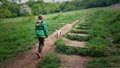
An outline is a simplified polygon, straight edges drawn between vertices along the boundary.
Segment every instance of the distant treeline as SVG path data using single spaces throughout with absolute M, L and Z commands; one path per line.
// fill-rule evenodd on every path
M 0 18 L 7 18 L 12 17 L 23 16 L 34 15 L 38 15 L 39 13 L 44 14 L 52 13 L 61 12 L 69 11 L 74 10 L 89 8 L 97 7 L 101 7 L 108 6 L 113 4 L 120 3 L 120 0 L 74 0 L 61 3 L 46 3 L 42 0 L 36 0 L 38 1 L 32 0 L 27 1 L 29 2 L 19 4 L 15 2 L 17 1 L 13 0 L 9 1 L 11 0 L 0 0 Z

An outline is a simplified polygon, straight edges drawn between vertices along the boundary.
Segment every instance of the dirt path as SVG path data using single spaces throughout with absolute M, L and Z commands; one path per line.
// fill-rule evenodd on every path
M 86 68 L 86 65 L 85 64 L 92 58 L 88 57 L 83 56 L 85 57 L 78 55 L 69 55 L 57 54 L 61 59 L 61 61 L 60 68 Z M 76 47 L 85 48 L 86 46 L 85 47 L 86 41 L 80 41 L 70 40 L 66 38 L 63 37 L 62 39 L 66 44 L 68 46 L 72 46 Z M 67 33 L 70 35 L 76 35 L 83 36 L 87 36 L 87 34 L 77 33 Z M 76 30 L 76 27 L 78 27 L 78 24 L 74 26 L 73 29 L 74 30 Z M 81 20 L 79 24 L 83 23 L 84 21 L 84 17 L 83 20 Z
M 64 37 L 63 36 L 62 40 L 65 41 L 68 46 L 73 46 L 78 47 L 85 48 L 85 46 L 86 42 L 84 41 L 80 41 L 70 40 Z
M 56 54 L 60 57 L 61 61 L 60 68 L 86 68 L 86 64 L 91 58 L 86 56 L 74 55 L 70 55 Z M 85 43 L 87 42 L 83 41 L 76 41 L 70 40 L 66 38 L 63 37 L 62 40 L 66 42 L 65 43 L 69 46 L 72 46 L 76 47 L 85 48 Z
M 36 55 L 37 49 L 37 45 L 38 45 L 37 43 L 35 47 L 34 47 L 30 50 L 20 54 L 18 56 L 8 63 L 6 68 L 37 68 L 37 66 L 42 59 L 43 58 L 39 59 L 38 59 Z M 54 46 L 54 42 L 58 39 L 55 37 L 56 33 L 55 32 L 47 38 L 45 44 L 44 48 L 42 52 L 42 56 L 44 57 L 48 52 L 53 51 L 55 47 Z M 67 24 L 61 28 L 62 32 L 62 36 L 63 35 L 72 29 L 72 26 L 76 24 L 79 20 L 74 21 L 73 23 L 69 24 Z
M 58 54 L 58 55 L 61 59 L 62 64 L 61 62 L 60 67 L 61 68 L 86 68 L 85 64 L 87 64 L 85 63 L 91 59 L 88 57 L 81 56 L 75 55 L 68 55 Z

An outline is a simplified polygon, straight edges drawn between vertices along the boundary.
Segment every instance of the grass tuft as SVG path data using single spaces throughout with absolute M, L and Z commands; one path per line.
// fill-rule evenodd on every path
M 59 66 L 60 60 L 60 58 L 54 54 L 52 53 L 50 53 L 46 55 L 43 60 L 41 64 L 39 64 L 38 68 L 59 68 L 60 64 Z

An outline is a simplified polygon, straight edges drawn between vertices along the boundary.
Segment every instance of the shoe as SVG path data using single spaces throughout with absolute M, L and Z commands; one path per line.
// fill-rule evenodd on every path
M 38 58 L 41 58 L 40 53 L 38 51 L 37 54 Z

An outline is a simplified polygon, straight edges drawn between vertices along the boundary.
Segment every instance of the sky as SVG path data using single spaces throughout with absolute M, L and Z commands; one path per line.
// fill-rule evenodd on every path
M 29 0 L 21 0 L 22 4 L 23 3 L 27 1 Z
M 58 2 L 69 1 L 71 0 L 43 0 L 46 2 L 52 2 L 53 1 Z
M 71 0 L 43 0 L 46 2 L 53 2 L 51 1 L 58 2 L 69 1 Z M 23 3 L 27 1 L 29 0 L 21 0 L 22 4 Z

